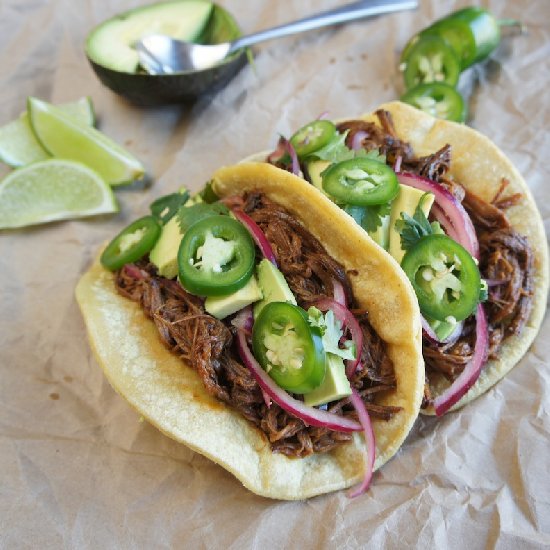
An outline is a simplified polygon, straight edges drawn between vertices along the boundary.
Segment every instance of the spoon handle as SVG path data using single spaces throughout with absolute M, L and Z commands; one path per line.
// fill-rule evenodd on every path
M 417 8 L 417 0 L 362 0 L 331 10 L 327 11 L 286 24 L 261 31 L 240 38 L 231 43 L 228 54 L 237 50 L 261 42 L 276 38 L 349 21 L 366 17 L 409 9 Z

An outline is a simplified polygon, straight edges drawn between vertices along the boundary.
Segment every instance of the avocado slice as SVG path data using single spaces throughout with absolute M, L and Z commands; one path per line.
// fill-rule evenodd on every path
M 327 368 L 324 380 L 319 387 L 308 393 L 304 394 L 304 403 L 309 406 L 315 406 L 335 401 L 347 396 L 351 395 L 352 392 L 350 384 L 345 372 L 345 366 L 342 358 L 329 352 L 326 357 L 326 364 Z
M 177 256 L 180 244 L 183 237 L 177 216 L 174 216 L 163 226 L 161 234 L 158 240 L 149 255 L 150 260 L 157 268 L 159 275 L 171 279 L 178 275 L 178 269 Z
M 268 260 L 264 258 L 260 262 L 257 267 L 257 271 L 258 281 L 263 294 L 263 299 L 254 305 L 254 317 L 257 318 L 261 311 L 268 303 L 275 302 L 287 302 L 297 306 L 295 297 L 289 287 L 282 273 Z
M 133 46 L 136 41 L 148 34 L 157 33 L 190 42 L 195 42 L 203 32 L 211 16 L 213 8 L 212 3 L 202 0 L 186 0 L 159 3 L 138 8 L 118 15 L 104 22 L 95 28 L 87 38 L 86 47 L 87 54 L 95 62 L 105 67 L 118 71 L 132 73 L 138 72 L 139 60 L 137 52 Z
M 181 25 L 176 18 L 170 22 L 177 10 L 195 10 L 193 33 L 195 43 L 215 44 L 234 40 L 241 36 L 241 32 L 233 16 L 223 8 L 213 3 L 202 0 L 174 0 L 136 9 L 118 15 L 94 28 L 87 37 L 85 49 L 87 57 L 94 71 L 104 85 L 133 103 L 146 106 L 168 104 L 194 100 L 205 92 L 212 92 L 222 87 L 247 63 L 247 50 L 237 51 L 213 69 L 191 73 L 178 73 L 163 75 L 151 75 L 140 70 L 135 57 L 127 52 L 128 38 L 110 37 L 110 33 L 118 32 L 123 24 L 128 25 L 133 34 L 137 31 L 132 22 L 133 18 L 137 18 L 140 24 L 148 23 L 142 27 L 143 33 L 160 31 L 161 21 L 157 19 L 156 10 L 163 14 L 162 24 L 175 28 Z M 140 37 L 131 35 L 130 43 Z M 203 22 L 199 16 L 209 15 Z M 129 19 L 131 23 L 123 23 Z
M 322 178 L 321 173 L 329 167 L 331 163 L 330 161 L 321 160 L 312 160 L 306 163 L 306 168 L 309 180 L 313 185 L 321 191 L 326 194 L 323 189 L 322 182 Z
M 256 280 L 255 276 L 252 276 L 245 286 L 237 291 L 227 296 L 213 297 L 207 297 L 205 301 L 205 310 L 218 319 L 222 319 L 238 311 L 254 302 L 262 299 L 263 295 L 261 290 Z
M 401 248 L 401 236 L 394 223 L 401 218 L 401 213 L 404 212 L 412 217 L 421 199 L 426 193 L 418 189 L 408 186 L 400 184 L 398 196 L 393 201 L 391 210 L 390 219 L 389 253 L 400 263 L 406 251 Z M 433 194 L 428 194 L 422 205 L 422 209 L 427 218 L 435 197 Z

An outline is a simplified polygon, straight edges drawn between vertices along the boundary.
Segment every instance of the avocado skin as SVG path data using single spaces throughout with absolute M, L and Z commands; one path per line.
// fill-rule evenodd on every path
M 157 75 L 126 73 L 112 70 L 96 63 L 89 58 L 88 59 L 94 71 L 102 83 L 114 92 L 124 97 L 131 102 L 140 106 L 155 106 L 193 101 L 207 92 L 214 92 L 222 88 L 247 62 L 246 50 L 226 62 L 208 70 L 192 73 L 184 73 L 165 75 Z
M 87 58 L 97 76 L 105 86 L 138 106 L 156 106 L 194 101 L 201 95 L 218 91 L 236 75 L 248 61 L 247 51 L 243 50 L 230 56 L 227 60 L 211 69 L 189 73 L 179 73 L 167 75 L 151 75 L 144 73 L 128 73 L 114 70 L 101 65 L 92 60 L 86 51 Z M 228 11 L 214 3 L 214 7 L 211 18 L 204 31 L 202 36 L 198 38 L 197 43 L 204 44 L 216 44 L 234 40 L 241 36 L 241 32 L 234 18 Z

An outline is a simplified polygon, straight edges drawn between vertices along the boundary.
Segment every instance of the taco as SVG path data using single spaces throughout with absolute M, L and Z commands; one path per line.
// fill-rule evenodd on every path
M 169 436 L 223 466 L 253 492 L 273 499 L 302 499 L 360 483 L 367 484 L 373 457 L 368 425 L 370 416 L 376 443 L 374 470 L 396 454 L 416 419 L 422 398 L 424 380 L 419 309 L 409 282 L 391 256 L 377 246 L 359 227 L 347 223 L 347 215 L 300 178 L 264 163 L 250 163 L 217 170 L 203 198 L 209 201 L 220 197 L 221 202 L 187 201 L 178 192 L 152 204 L 155 220 L 143 217 L 115 239 L 119 253 L 110 244 L 100 256 L 112 272 L 97 261 L 78 283 L 76 294 L 95 355 L 111 384 L 143 417 Z M 246 256 L 236 236 L 229 237 L 216 227 L 240 225 L 234 218 L 241 219 L 258 244 L 252 254 L 257 267 L 244 287 L 233 291 L 232 297 L 257 284 L 263 290 L 254 306 L 255 324 L 250 330 L 250 296 L 227 310 L 224 298 L 213 299 L 201 284 L 217 285 L 214 274 L 231 272 Z M 315 381 L 291 378 L 309 361 L 312 340 L 317 353 L 325 353 L 324 365 L 331 360 L 346 370 L 349 389 L 336 399 L 313 395 L 325 383 L 318 375 Z M 180 232 L 176 247 L 179 275 L 187 290 L 161 265 L 151 264 L 164 235 L 174 229 Z M 164 225 L 153 249 L 142 248 L 139 261 L 125 253 L 141 243 L 158 221 Z M 271 293 L 261 273 L 282 282 L 286 294 Z M 294 326 L 272 316 L 283 307 L 288 315 L 300 312 Z M 199 265 L 209 276 L 197 279 L 190 268 Z M 227 254 L 227 242 L 235 242 L 238 252 Z M 272 374 L 258 375 L 258 361 Z M 305 318 L 307 339 L 300 331 Z M 218 239 L 229 239 L 220 249 Z M 192 293 L 207 295 L 206 300 Z
M 422 412 L 439 415 L 460 408 L 488 390 L 518 363 L 533 341 L 543 320 L 548 292 L 548 265 L 547 242 L 540 214 L 525 181 L 504 154 L 486 137 L 464 125 L 437 119 L 400 102 L 383 104 L 374 114 L 335 123 L 324 120 L 313 121 L 297 132 L 289 141 L 281 138 L 278 149 L 268 156 L 268 162 L 301 175 L 334 201 L 400 262 L 415 287 L 423 317 L 423 351 L 426 367 L 426 384 Z

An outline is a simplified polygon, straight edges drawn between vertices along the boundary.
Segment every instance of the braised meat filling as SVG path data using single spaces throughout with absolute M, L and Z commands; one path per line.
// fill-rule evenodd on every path
M 451 163 L 452 147 L 448 144 L 432 154 L 424 157 L 416 157 L 410 144 L 398 137 L 390 113 L 379 109 L 376 113 L 379 124 L 362 120 L 350 120 L 337 124 L 338 132 L 347 132 L 346 143 L 347 147 L 357 146 L 358 132 L 361 145 L 367 151 L 376 150 L 385 155 L 387 164 L 403 172 L 413 173 L 437 182 L 443 186 L 461 202 L 472 219 L 480 245 L 480 274 L 488 283 L 488 297 L 486 307 L 489 329 L 489 359 L 497 358 L 505 337 L 521 333 L 532 310 L 534 263 L 533 252 L 526 238 L 516 232 L 511 226 L 504 211 L 522 200 L 522 194 L 506 194 L 508 182 L 504 179 L 491 202 L 487 202 L 447 176 Z M 423 408 L 430 403 L 429 377 L 432 372 L 439 372 L 452 381 L 459 375 L 472 358 L 475 345 L 475 319 L 471 316 L 464 324 L 460 337 L 454 344 L 436 344 L 424 338 L 423 348 L 427 377 L 424 395 Z
M 358 120 L 346 121 L 337 126 L 339 131 L 348 131 L 346 142 L 350 147 L 357 132 L 366 132 L 361 144 L 366 150 L 377 149 L 386 156 L 387 163 L 392 166 L 401 158 L 401 170 L 419 175 L 440 183 L 461 202 L 472 219 L 480 245 L 480 274 L 489 284 L 486 307 L 489 329 L 489 359 L 496 359 L 504 339 L 512 334 L 520 334 L 528 319 L 532 309 L 534 265 L 533 252 L 526 238 L 517 233 L 511 226 L 504 211 L 522 200 L 522 194 L 505 195 L 508 182 L 504 179 L 492 201 L 488 202 L 466 189 L 458 182 L 446 177 L 451 164 L 451 146 L 447 144 L 438 151 L 425 157 L 416 157 L 410 145 L 397 137 L 390 113 L 379 109 L 376 113 L 380 124 Z M 427 370 L 423 408 L 431 402 L 428 380 L 431 372 L 439 372 L 452 381 L 460 374 L 472 358 L 475 345 L 475 319 L 471 316 L 464 324 L 460 337 L 454 344 L 436 344 L 425 338 L 423 342 L 423 353 Z
M 159 276 L 154 265 L 146 259 L 125 267 L 115 273 L 115 285 L 120 294 L 140 304 L 145 313 L 155 324 L 163 344 L 198 373 L 208 393 L 237 410 L 265 434 L 274 452 L 279 452 L 291 457 L 304 457 L 315 452 L 326 452 L 351 439 L 350 434 L 322 428 L 306 426 L 303 421 L 291 415 L 274 403 L 268 407 L 260 388 L 250 372 L 241 362 L 234 344 L 235 329 L 228 320 L 221 321 L 206 313 L 201 299 L 188 293 L 175 281 Z M 333 279 L 341 283 L 353 309 L 354 304 L 349 280 L 344 268 L 327 254 L 320 242 L 308 232 L 306 228 L 285 210 L 260 193 L 250 193 L 239 202 L 264 232 L 274 251 L 279 267 L 301 307 L 307 308 L 317 298 L 333 296 Z M 354 309 L 354 313 L 360 324 L 364 337 L 361 357 L 363 368 L 355 373 L 351 383 L 362 397 L 371 417 L 390 420 L 401 408 L 377 404 L 375 400 L 377 393 L 392 391 L 396 386 L 394 367 L 386 351 L 385 345 L 369 322 L 367 311 Z M 353 406 L 347 397 L 327 405 L 329 412 L 356 418 Z

